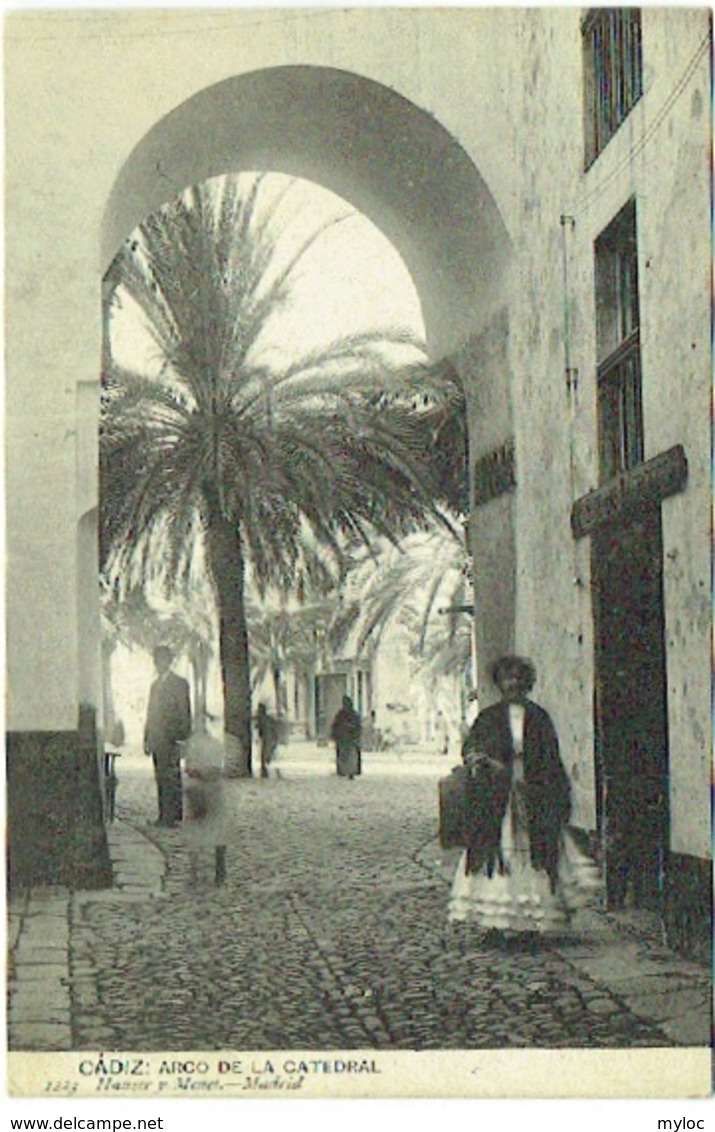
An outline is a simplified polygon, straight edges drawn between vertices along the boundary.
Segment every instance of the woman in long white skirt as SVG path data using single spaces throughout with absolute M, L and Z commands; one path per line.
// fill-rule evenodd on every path
M 498 936 L 559 933 L 567 927 L 574 911 L 593 899 L 602 886 L 595 864 L 579 850 L 567 827 L 571 806 L 569 781 L 562 762 L 555 728 L 548 714 L 526 697 L 537 677 L 532 663 L 520 657 L 506 656 L 494 665 L 493 678 L 501 693 L 501 702 L 479 713 L 463 746 L 463 759 L 470 768 L 467 790 L 469 813 L 468 846 L 457 867 L 448 908 L 448 922 L 469 922 Z

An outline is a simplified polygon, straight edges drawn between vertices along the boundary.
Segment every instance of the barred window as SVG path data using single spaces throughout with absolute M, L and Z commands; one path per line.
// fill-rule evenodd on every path
M 637 8 L 592 9 L 582 24 L 583 45 L 586 143 L 586 168 L 590 165 L 604 148 L 643 93 L 642 60 L 641 10 Z
M 636 216 L 635 201 L 631 200 L 598 238 L 595 245 L 596 309 L 599 449 L 601 481 L 605 481 L 641 462 L 644 457 L 642 398 Z

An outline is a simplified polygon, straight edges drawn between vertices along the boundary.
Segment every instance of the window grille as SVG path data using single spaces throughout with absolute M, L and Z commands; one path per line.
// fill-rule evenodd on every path
M 586 168 L 590 165 L 604 148 L 643 93 L 641 13 L 640 8 L 591 9 L 582 26 L 584 62 L 586 145 Z

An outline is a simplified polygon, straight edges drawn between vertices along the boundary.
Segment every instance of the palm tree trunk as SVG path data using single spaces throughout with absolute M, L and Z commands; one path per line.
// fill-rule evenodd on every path
M 210 655 L 206 646 L 202 644 L 199 650 L 198 665 L 199 663 L 198 673 L 198 677 L 201 700 L 204 712 L 207 710 L 208 688 L 208 672 Z
M 283 716 L 282 693 L 282 673 L 280 667 L 276 666 L 273 669 L 273 686 L 276 716 L 279 718 Z
M 197 718 L 206 713 L 206 686 L 204 672 L 205 664 L 202 652 L 197 647 L 190 652 L 190 661 L 191 665 L 194 695 L 194 712 Z
M 210 508 L 210 514 L 207 544 L 209 564 L 216 588 L 219 617 L 219 645 L 224 701 L 224 728 L 227 744 L 227 771 L 237 777 L 252 777 L 251 708 L 250 667 L 245 601 L 245 565 L 240 530 L 236 524 L 226 519 L 215 506 Z

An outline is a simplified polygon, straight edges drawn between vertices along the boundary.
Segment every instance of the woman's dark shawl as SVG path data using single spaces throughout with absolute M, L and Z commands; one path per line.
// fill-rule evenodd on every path
M 485 868 L 489 876 L 501 866 L 500 833 L 510 794 L 514 754 L 507 704 L 501 703 L 485 709 L 477 718 L 463 746 L 463 758 L 474 751 L 486 754 L 493 762 L 480 765 L 470 775 L 467 787 L 469 821 L 466 872 L 473 873 Z M 553 887 L 557 879 L 560 832 L 570 816 L 570 784 L 560 757 L 558 739 L 551 719 L 541 707 L 527 700 L 525 704 L 525 717 L 523 753 L 525 802 L 532 867 L 547 871 Z
M 342 707 L 337 713 L 333 720 L 331 727 L 331 738 L 341 745 L 360 747 L 361 743 L 361 717 L 352 708 Z

